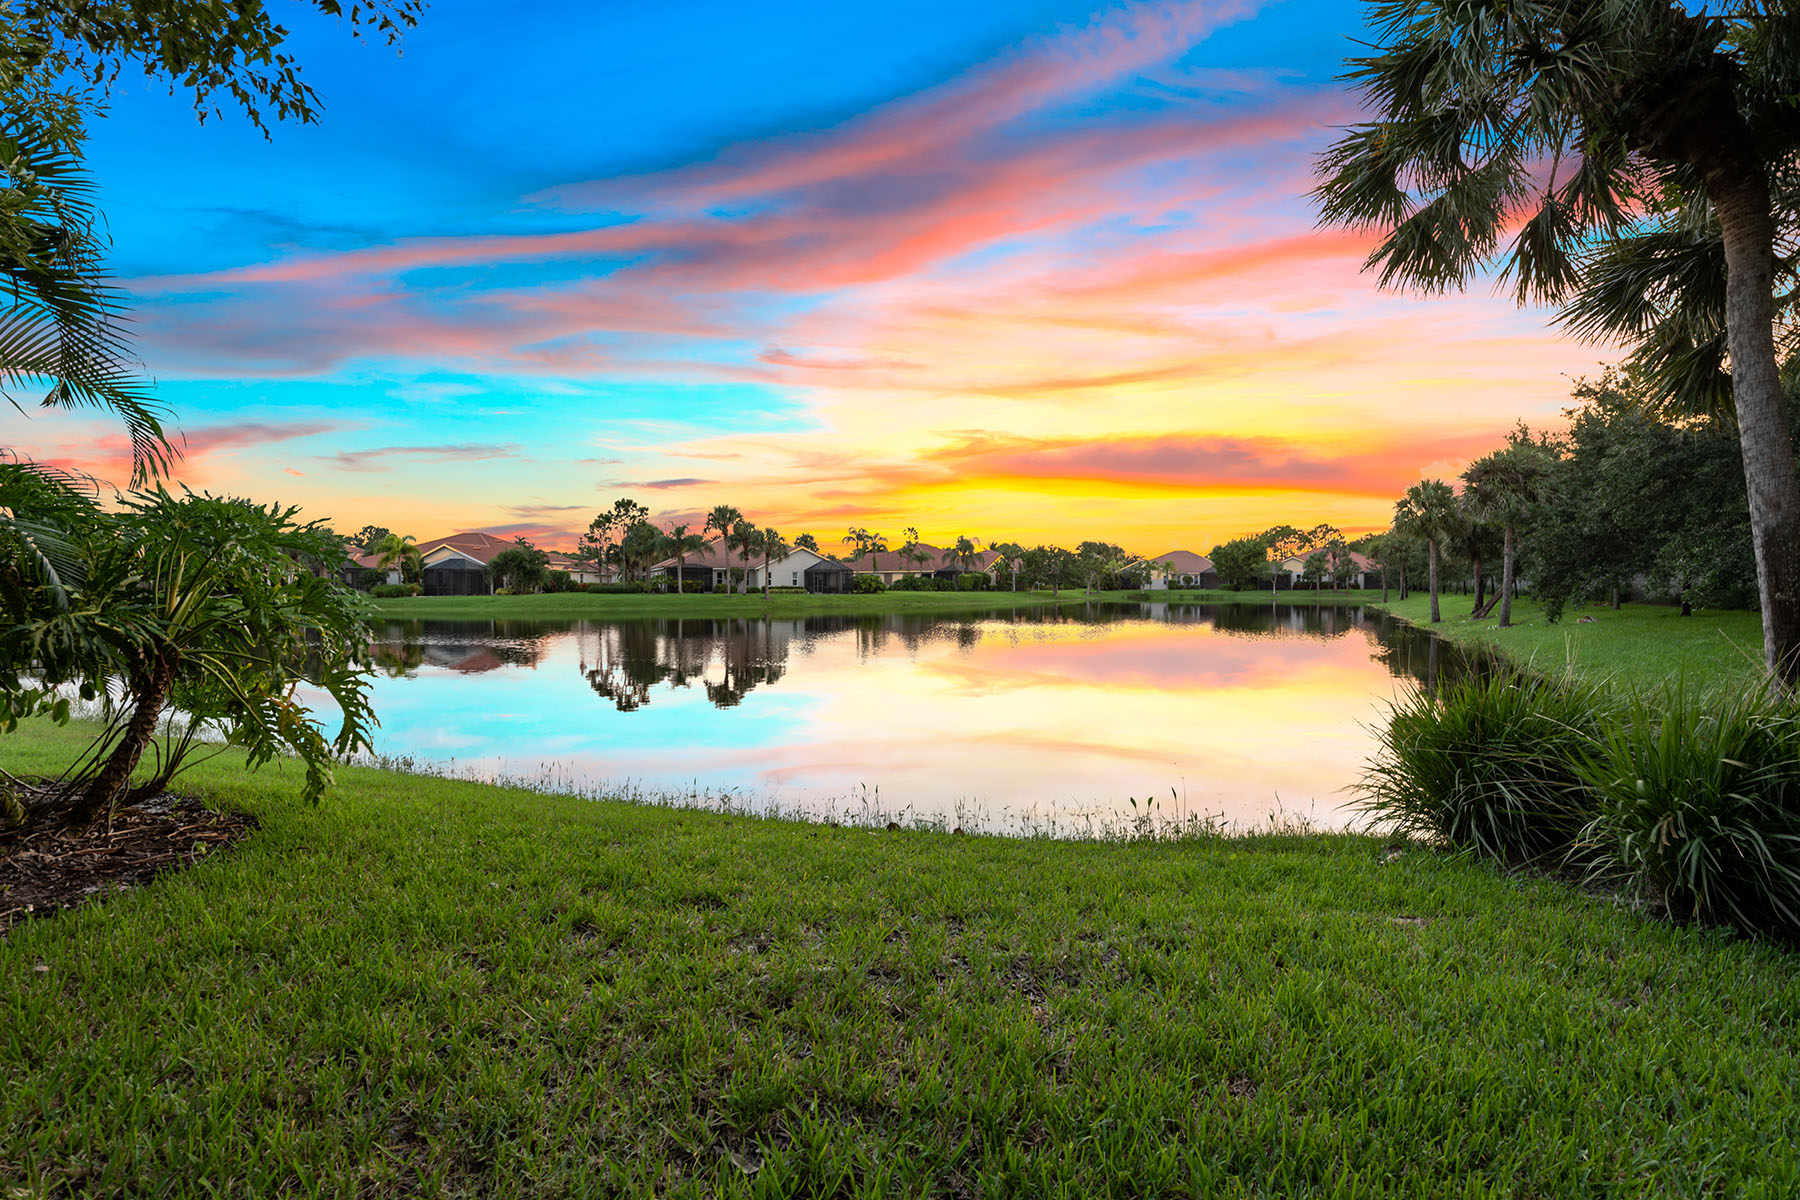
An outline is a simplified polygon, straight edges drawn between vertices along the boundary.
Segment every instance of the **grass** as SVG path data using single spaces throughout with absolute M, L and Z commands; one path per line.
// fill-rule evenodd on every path
M 1422 591 L 1385 606 L 1391 612 L 1456 644 L 1489 648 L 1520 664 L 1543 670 L 1571 669 L 1577 676 L 1633 691 L 1646 691 L 1680 680 L 1698 694 L 1754 686 L 1763 679 L 1760 616 L 1756 611 L 1697 611 L 1685 619 L 1671 606 L 1626 604 L 1617 613 L 1605 606 L 1566 609 L 1559 623 L 1547 623 L 1536 601 L 1524 597 L 1513 603 L 1513 627 L 1500 630 L 1497 615 L 1471 622 L 1472 596 L 1440 595 L 1441 624 L 1429 624 L 1429 597 Z M 1594 618 L 1591 623 L 1579 623 L 1581 616 Z
M 766 601 L 761 594 L 615 594 L 571 593 L 512 596 L 408 597 L 370 601 L 373 613 L 382 618 L 439 619 L 627 619 L 665 616 L 672 617 L 800 616 L 822 614 L 870 614 L 987 611 L 1081 602 L 1086 599 L 1079 589 L 1063 590 L 1058 597 L 1049 592 L 889 592 L 869 594 L 821 595 L 773 594 Z
M 1765 945 L 1661 924 L 1548 879 L 1506 876 L 1456 858 L 1345 835 L 1070 843 L 838 828 L 581 800 L 365 769 L 346 769 L 322 808 L 304 807 L 292 763 L 248 775 L 228 756 L 196 769 L 191 787 L 264 822 L 255 837 L 186 874 L 15 930 L 0 947 L 0 1175 L 22 1195 L 795 1195 L 856 1194 L 1377 1196 L 1790 1196 L 1800 1192 L 1800 1160 L 1777 1149 L 1800 1140 L 1800 958 Z M 77 734 L 36 725 L 0 739 L 0 761 L 12 772 L 50 769 L 68 757 Z

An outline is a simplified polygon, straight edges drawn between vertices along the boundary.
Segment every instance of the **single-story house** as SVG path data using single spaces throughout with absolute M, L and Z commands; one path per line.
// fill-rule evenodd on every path
M 678 565 L 684 585 L 724 590 L 734 585 L 732 571 L 745 571 L 748 589 L 759 590 L 763 587 L 763 560 L 754 554 L 747 562 L 723 545 L 722 538 L 708 540 L 701 549 L 686 554 Z M 853 572 L 849 566 L 803 548 L 794 548 L 788 555 L 769 564 L 769 585 L 777 587 L 803 587 L 812 592 L 837 593 L 850 591 Z M 672 556 L 653 564 L 650 569 L 651 577 L 673 581 L 678 569 L 677 559 Z
M 435 539 L 418 544 L 424 567 L 420 578 L 424 595 L 491 595 L 492 587 L 485 574 L 486 565 L 499 553 L 517 545 L 516 540 L 478 532 L 464 532 Z
M 1331 586 L 1359 589 L 1379 586 L 1379 570 L 1369 558 L 1355 551 L 1348 551 L 1349 562 L 1340 570 L 1335 562 L 1328 562 L 1325 582 Z M 1307 586 L 1303 581 L 1307 556 L 1291 557 L 1278 565 L 1277 586 L 1284 588 Z
M 1148 590 L 1168 590 L 1172 588 L 1217 588 L 1222 584 L 1212 561 L 1205 556 L 1186 550 L 1175 550 L 1143 560 L 1150 570 Z
M 965 572 L 965 567 L 953 551 L 921 543 L 914 548 L 921 559 L 904 556 L 897 550 L 880 551 L 872 555 L 867 553 L 852 556 L 852 551 L 846 551 L 846 561 L 855 574 L 875 574 L 884 584 L 891 585 L 905 579 L 921 576 L 951 580 Z M 972 570 L 992 573 L 999 556 L 990 550 L 976 556 Z

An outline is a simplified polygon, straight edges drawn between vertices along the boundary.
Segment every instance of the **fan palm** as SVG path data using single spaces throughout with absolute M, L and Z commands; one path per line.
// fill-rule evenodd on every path
M 389 533 L 376 550 L 377 567 L 384 569 L 399 567 L 403 581 L 410 582 L 417 580 L 423 569 L 422 556 L 418 546 L 412 536 Z
M 1430 479 L 1411 486 L 1396 506 L 1395 528 L 1402 533 L 1423 539 L 1427 545 L 1429 571 L 1430 623 L 1439 623 L 1441 619 L 1439 600 L 1439 564 L 1441 543 L 1456 535 L 1460 523 L 1455 494 L 1450 485 L 1440 480 Z
M 1383 282 L 1436 291 L 1463 284 L 1498 258 L 1520 301 L 1561 302 L 1565 319 L 1578 334 L 1625 340 L 1670 402 L 1719 403 L 1728 391 L 1739 429 L 1758 572 L 1766 665 L 1787 684 L 1800 683 L 1800 489 L 1776 353 L 1776 322 L 1794 316 L 1794 236 L 1800 227 L 1799 128 L 1793 97 L 1800 92 L 1800 11 L 1787 3 L 1675 4 L 1663 0 L 1385 0 L 1372 6 L 1375 45 L 1349 69 L 1374 111 L 1373 120 L 1353 126 L 1321 159 L 1326 178 L 1315 193 L 1325 221 L 1384 233 L 1369 261 Z
M 161 423 L 162 408 L 152 401 L 130 365 L 120 326 L 117 294 L 104 280 L 99 261 L 100 241 L 91 185 L 69 138 L 58 139 L 33 129 L 10 115 L 0 115 L 0 328 L 0 394 L 23 414 L 17 391 L 43 389 L 42 406 L 109 408 L 124 420 L 133 451 L 133 483 L 166 472 L 174 457 Z
M 1545 499 L 1551 483 L 1551 459 L 1548 451 L 1522 435 L 1515 435 L 1506 447 L 1474 461 L 1464 472 L 1465 494 L 1471 511 L 1485 520 L 1500 524 L 1503 532 L 1503 563 L 1499 597 L 1501 628 L 1509 627 L 1515 568 L 1518 525 Z

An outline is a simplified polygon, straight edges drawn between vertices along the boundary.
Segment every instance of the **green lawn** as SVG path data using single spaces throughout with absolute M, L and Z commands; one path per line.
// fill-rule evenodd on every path
M 766 601 L 759 591 L 748 595 L 722 594 L 650 595 L 574 593 L 510 596 L 418 597 L 371 600 L 373 612 L 383 618 L 441 619 L 626 619 L 665 616 L 673 617 L 798 616 L 821 614 L 851 614 L 922 613 L 1004 609 L 1058 603 L 1079 603 L 1085 599 L 1080 590 L 1064 590 L 1057 597 L 1048 592 L 889 592 L 861 595 L 771 595 Z
M 258 835 L 191 871 L 75 913 L 23 924 L 0 943 L 0 1172 L 14 1195 L 732 1195 L 1792 1196 L 1800 1193 L 1800 1068 L 1800 955 L 1649 921 L 1609 900 L 1414 849 L 1386 864 L 1380 842 L 1344 835 L 1148 843 L 1076 843 L 876 832 L 598 803 L 359 769 L 317 810 L 302 806 L 291 764 L 250 775 L 223 759 L 191 775 L 194 789 L 262 819 Z M 0 739 L 0 763 L 15 773 L 59 766 L 75 744 L 69 732 L 34 726 Z
M 1691 686 L 1706 689 L 1755 685 L 1762 678 L 1760 614 L 1751 611 L 1698 611 L 1684 619 L 1675 607 L 1626 604 L 1617 613 L 1605 606 L 1569 608 L 1555 625 L 1544 620 L 1540 606 L 1530 598 L 1514 601 L 1512 628 L 1499 629 L 1497 615 L 1471 622 L 1472 596 L 1440 595 L 1441 624 L 1429 624 L 1429 597 L 1417 591 L 1405 601 L 1390 603 L 1386 608 L 1410 622 L 1433 630 L 1454 643 L 1489 647 L 1516 661 L 1554 670 L 1570 665 L 1578 674 L 1636 689 L 1652 688 L 1682 678 Z

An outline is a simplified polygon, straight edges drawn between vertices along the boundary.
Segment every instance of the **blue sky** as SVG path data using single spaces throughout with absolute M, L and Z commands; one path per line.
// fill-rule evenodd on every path
M 397 56 L 291 4 L 292 50 L 326 103 L 319 124 L 258 130 L 230 114 L 198 124 L 187 101 L 129 78 L 92 134 L 91 155 L 145 362 L 188 438 L 182 478 L 196 486 L 294 501 L 350 530 L 370 521 L 426 537 L 466 527 L 520 532 L 562 546 L 618 494 L 636 495 L 669 521 L 725 501 L 789 533 L 914 525 L 933 538 L 1111 539 L 1143 552 L 1195 547 L 1279 520 L 1372 525 L 1403 486 L 1484 450 L 1518 417 L 1553 421 L 1570 380 L 1606 356 L 1548 333 L 1543 317 L 1484 292 L 1442 301 L 1378 294 L 1359 270 L 1367 238 L 1313 227 L 1311 158 L 1358 109 L 1335 81 L 1362 10 L 1348 3 L 661 4 L 513 5 L 479 2 L 432 7 Z M 117 432 L 98 419 L 8 417 L 7 439 L 113 479 L 122 475 Z

